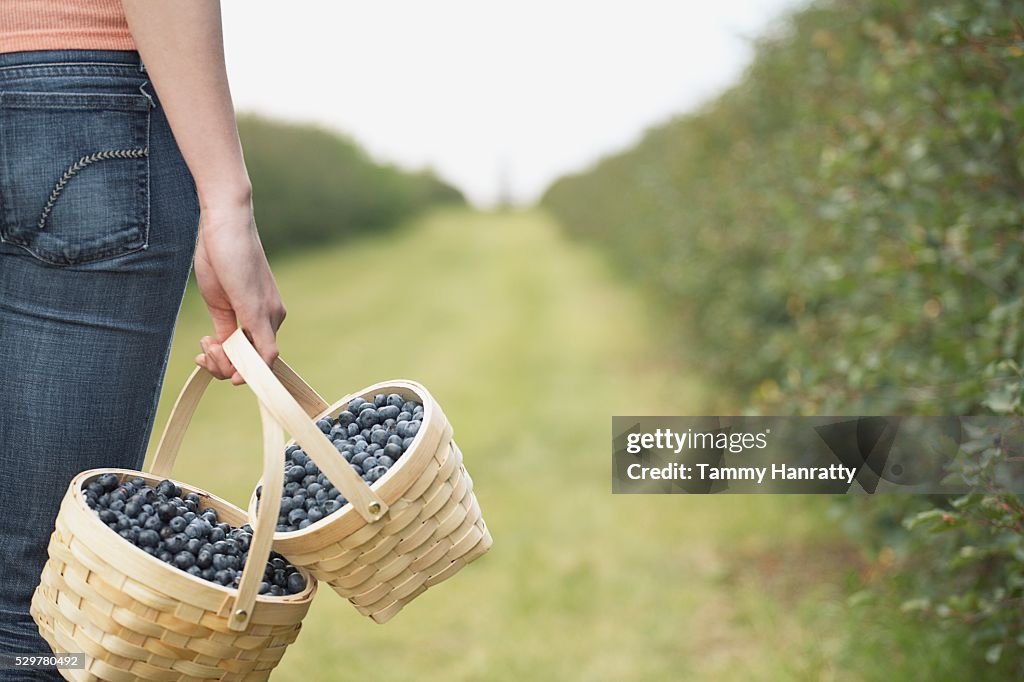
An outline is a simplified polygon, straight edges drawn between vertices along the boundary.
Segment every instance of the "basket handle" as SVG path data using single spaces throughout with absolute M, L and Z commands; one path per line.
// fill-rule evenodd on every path
M 245 567 L 240 580 L 237 595 L 231 608 L 227 623 L 232 630 L 243 631 L 247 628 L 252 615 L 259 588 L 272 547 L 277 520 L 277 512 L 280 508 L 284 480 L 283 449 L 284 433 L 277 421 L 260 404 L 260 413 L 263 430 L 264 450 L 263 476 L 264 492 L 261 509 L 256 512 L 256 520 L 253 526 L 254 530 Z
M 228 624 L 233 631 L 245 631 L 250 621 L 265 567 L 271 551 L 277 518 L 274 511 L 280 508 L 283 485 L 283 431 L 275 419 L 260 405 L 263 434 L 263 479 L 265 483 L 262 511 L 258 511 L 248 557 L 240 580 L 237 594 L 233 599 L 229 597 L 224 604 L 229 605 Z M 182 440 L 196 408 L 212 378 L 207 370 L 197 367 L 190 376 L 173 407 L 149 472 L 155 476 L 167 479 L 170 475 Z M 312 403 L 310 394 L 315 395 L 311 388 L 302 399 Z
M 387 511 L 388 505 L 354 471 L 314 423 L 293 394 L 289 392 L 287 384 L 279 379 L 259 355 L 244 334 L 243 329 L 238 329 L 222 343 L 222 347 L 236 369 L 264 407 L 294 438 L 324 474 L 330 482 L 340 489 L 359 515 L 368 523 L 379 520 Z M 264 481 L 264 491 L 270 482 Z

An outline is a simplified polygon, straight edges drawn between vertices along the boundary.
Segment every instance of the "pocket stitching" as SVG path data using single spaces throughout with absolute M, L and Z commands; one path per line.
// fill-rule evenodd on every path
M 42 210 L 37 226 L 40 231 L 45 228 L 47 220 L 55 205 L 57 200 L 70 180 L 86 167 L 100 161 L 111 159 L 136 159 L 148 157 L 149 151 L 148 147 L 138 147 L 123 149 L 107 150 L 87 155 L 81 158 L 67 169 L 55 185 L 49 196 L 47 201 Z

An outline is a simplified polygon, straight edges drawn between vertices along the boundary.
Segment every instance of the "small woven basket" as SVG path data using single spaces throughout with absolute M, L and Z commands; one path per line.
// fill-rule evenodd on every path
M 74 477 L 62 502 L 49 546 L 49 557 L 32 600 L 31 612 L 41 634 L 55 653 L 85 652 L 85 669 L 60 670 L 66 679 L 123 681 L 144 680 L 266 680 L 296 636 L 316 591 L 316 580 L 303 570 L 307 588 L 299 594 L 279 598 L 257 595 L 272 542 L 277 515 L 263 513 L 256 518 L 247 563 L 238 588 L 230 588 L 192 576 L 155 558 L 111 531 L 88 506 L 82 488 L 104 473 L 115 473 L 122 481 L 139 476 L 153 485 L 168 477 L 184 432 L 198 401 L 211 377 L 205 370 L 197 369 L 186 385 L 173 411 L 149 473 L 116 469 L 86 471 Z M 283 466 L 283 435 L 278 424 L 264 414 L 264 478 L 270 481 Z M 202 508 L 214 508 L 221 520 L 240 527 L 250 519 L 241 509 L 201 489 L 178 482 L 183 491 L 199 494 Z
M 348 600 L 363 614 L 380 623 L 388 621 L 419 594 L 451 576 L 490 548 L 492 541 L 473 490 L 473 483 L 462 462 L 462 454 L 452 438 L 452 428 L 437 402 L 421 384 L 402 380 L 378 383 L 329 405 L 286 365 L 270 370 L 239 331 L 223 344 L 230 359 L 267 411 L 273 414 L 350 503 L 340 510 L 300 531 L 274 533 L 274 548 L 295 565 L 304 567 Z M 318 419 L 339 414 L 354 397 L 370 398 L 377 393 L 395 393 L 424 404 L 424 418 L 413 443 L 389 471 L 371 486 L 360 478 L 314 423 Z M 267 497 L 271 483 L 264 481 L 262 504 L 275 511 L 280 505 Z M 250 499 L 250 516 L 256 517 L 256 494 Z

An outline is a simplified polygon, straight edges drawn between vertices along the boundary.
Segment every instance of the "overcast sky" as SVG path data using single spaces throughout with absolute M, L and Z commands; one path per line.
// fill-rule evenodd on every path
M 697 105 L 736 80 L 751 57 L 750 42 L 788 9 L 802 3 L 792 0 L 491 0 L 373 0 L 369 2 L 301 2 L 285 4 L 277 0 L 223 2 L 227 61 L 237 108 L 289 119 L 318 122 L 351 135 L 375 157 L 411 168 L 431 166 L 480 205 L 494 203 L 504 182 L 517 202 L 531 202 L 559 175 L 585 167 L 601 156 L 629 145 L 649 126 Z

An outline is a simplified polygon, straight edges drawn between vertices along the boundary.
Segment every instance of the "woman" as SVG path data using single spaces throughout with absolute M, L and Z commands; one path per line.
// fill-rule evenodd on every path
M 193 256 L 198 285 L 212 317 L 214 334 L 203 338 L 196 362 L 219 377 L 242 383 L 219 345 L 238 325 L 246 330 L 268 364 L 277 357 L 276 333 L 286 314 L 257 234 L 251 203 L 251 187 L 241 152 L 224 65 L 219 3 L 214 0 L 174 3 L 129 0 L 81 0 L 75 2 L 4 0 L 0 8 L 0 475 L 0 655 L 48 653 L 29 614 L 30 599 L 45 560 L 48 538 L 66 485 L 75 472 L 94 467 L 140 468 L 150 433 L 173 330 Z M 0 670 L 0 680 L 30 680 L 26 670 Z M 55 671 L 39 671 L 36 679 L 57 679 Z

